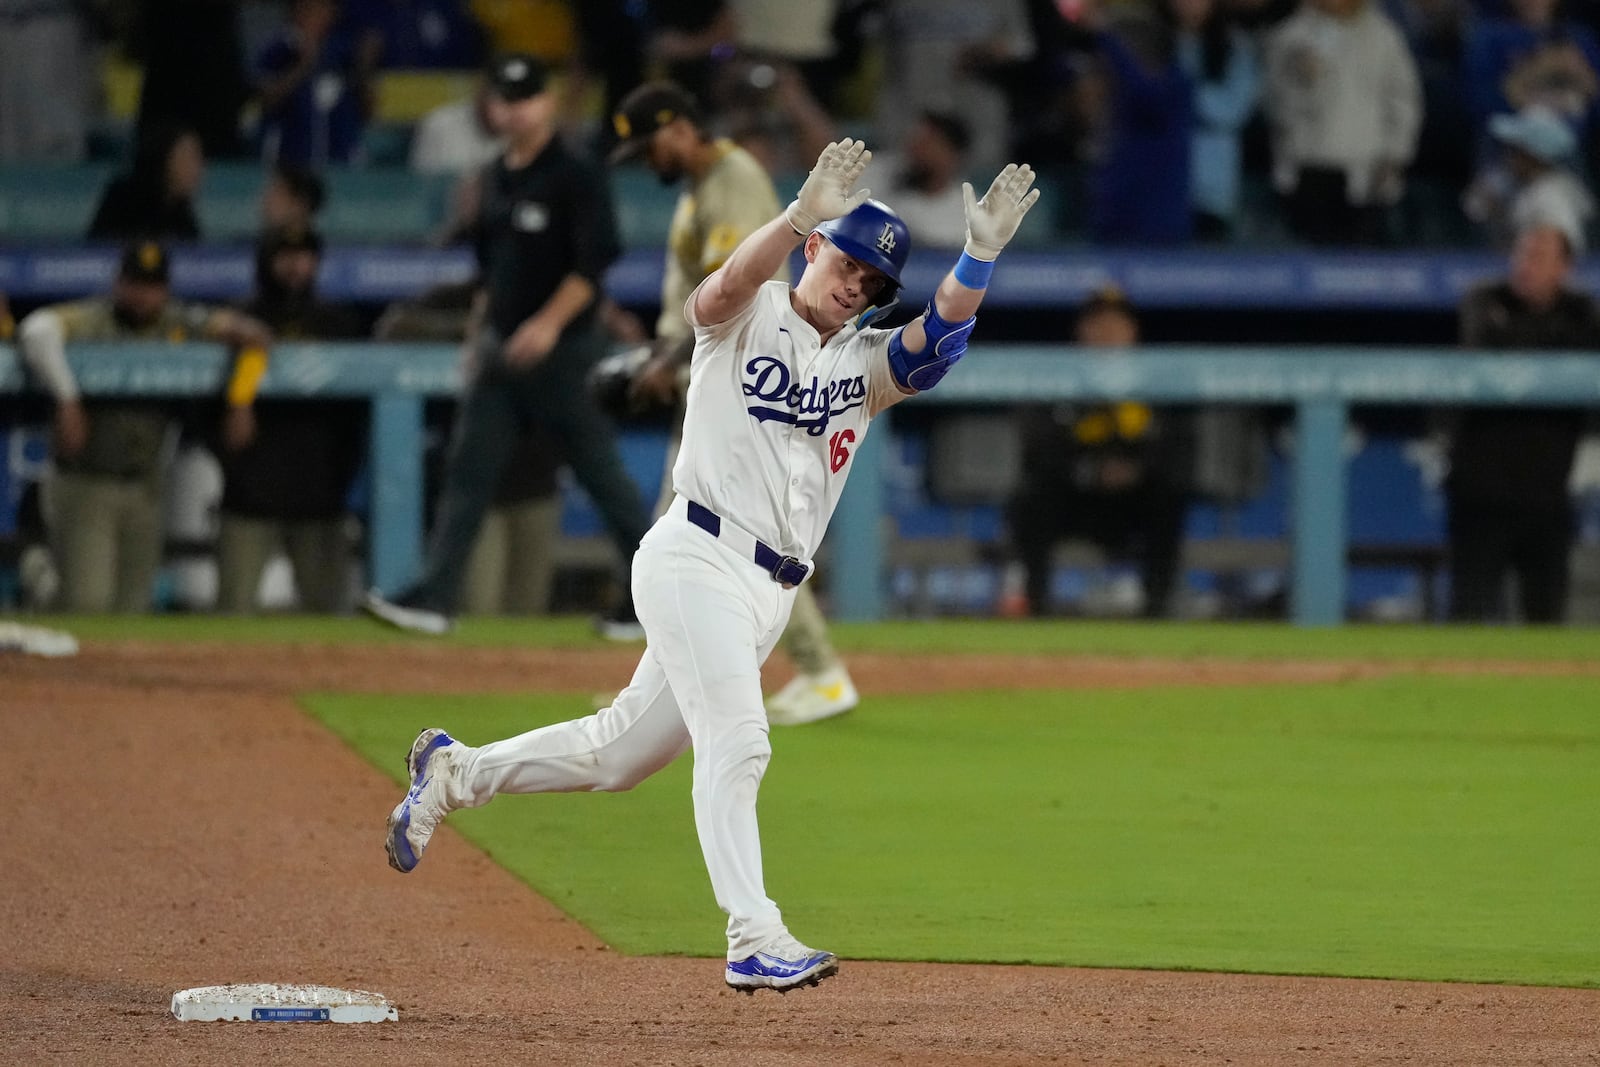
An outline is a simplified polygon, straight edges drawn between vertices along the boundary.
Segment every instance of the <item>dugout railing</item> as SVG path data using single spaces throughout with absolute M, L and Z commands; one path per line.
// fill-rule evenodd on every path
M 1347 495 L 1342 443 L 1352 405 L 1495 405 L 1600 407 L 1600 354 L 1569 352 L 1481 354 L 1449 349 L 1152 347 L 1111 356 L 1047 345 L 978 345 L 939 389 L 909 401 L 914 405 L 1004 405 L 1053 400 L 1140 400 L 1158 404 L 1287 404 L 1294 412 L 1290 538 L 1290 617 L 1298 625 L 1323 626 L 1342 622 L 1347 561 Z M 354 343 L 279 345 L 261 389 L 265 395 L 368 398 L 372 406 L 369 447 L 372 478 L 368 541 L 370 580 L 391 589 L 412 577 L 421 556 L 423 405 L 429 397 L 454 396 L 459 385 L 456 347 L 447 345 Z M 836 617 L 872 620 L 886 615 L 888 544 L 879 518 L 885 513 L 882 431 L 859 444 L 852 458 L 854 469 L 830 531 L 827 581 Z M 220 393 L 227 356 L 218 345 L 81 344 L 68 354 L 85 395 L 205 396 Z M 0 345 L 0 393 L 22 391 L 28 385 L 14 349 Z

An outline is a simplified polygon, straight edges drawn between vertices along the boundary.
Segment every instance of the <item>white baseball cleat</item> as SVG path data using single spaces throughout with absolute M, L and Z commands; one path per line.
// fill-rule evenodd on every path
M 450 632 L 453 624 L 450 617 L 440 612 L 408 605 L 388 599 L 375 590 L 370 590 L 365 594 L 361 606 L 366 613 L 396 628 L 432 636 L 440 636 Z
M 728 962 L 725 969 L 725 983 L 734 989 L 752 994 L 759 988 L 769 988 L 781 993 L 797 988 L 816 985 L 838 972 L 838 959 L 833 953 L 811 949 L 786 933 L 763 949 L 742 960 Z
M 766 702 L 769 723 L 780 725 L 796 725 L 814 722 L 848 712 L 859 704 L 859 694 L 843 665 L 815 675 L 799 674 Z
M 420 733 L 409 750 L 406 761 L 411 783 L 407 793 L 388 818 L 386 848 L 390 865 L 399 872 L 408 873 L 417 866 L 433 832 L 453 807 L 449 788 L 459 769 L 458 759 L 464 748 L 440 728 L 430 728 Z

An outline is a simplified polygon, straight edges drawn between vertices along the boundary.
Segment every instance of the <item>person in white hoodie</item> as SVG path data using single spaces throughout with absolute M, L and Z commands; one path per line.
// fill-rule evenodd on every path
M 1381 242 L 1385 208 L 1400 200 L 1406 171 L 1413 158 L 1422 117 L 1422 99 L 1417 67 L 1396 24 L 1369 0 L 1303 0 L 1300 8 L 1274 31 L 1266 42 L 1265 106 L 1272 130 L 1275 186 L 1285 196 L 1290 228 L 1297 237 L 1318 244 Z

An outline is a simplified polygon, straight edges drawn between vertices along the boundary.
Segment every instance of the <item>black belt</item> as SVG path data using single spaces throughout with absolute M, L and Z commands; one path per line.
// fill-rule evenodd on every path
M 753 561 L 759 566 L 775 581 L 787 588 L 798 586 L 807 578 L 810 568 L 795 557 L 781 554 L 753 536 Z M 687 516 L 690 522 L 716 537 L 722 538 L 723 522 L 720 516 L 692 500 L 686 500 Z

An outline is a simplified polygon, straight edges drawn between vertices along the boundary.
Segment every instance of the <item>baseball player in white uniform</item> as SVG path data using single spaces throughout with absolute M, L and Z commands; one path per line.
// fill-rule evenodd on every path
M 791 935 L 764 887 L 756 801 L 771 751 L 759 669 L 786 626 L 796 587 L 811 576 L 811 562 L 872 418 L 905 397 L 934 386 L 962 356 L 995 260 L 1039 195 L 1031 167 L 1013 164 L 1002 170 L 981 200 L 965 187 L 967 245 L 922 315 L 896 330 L 870 328 L 865 320 L 894 301 L 909 242 L 899 217 L 854 186 L 871 155 L 860 141 L 846 140 L 826 146 L 792 204 L 745 240 L 690 296 L 684 308 L 695 335 L 683 446 L 672 475 L 677 498 L 642 541 L 632 568 L 635 602 L 649 642 L 631 681 L 608 709 L 473 749 L 436 727 L 421 732 L 407 755 L 412 787 L 389 817 L 386 845 L 392 867 L 412 871 L 439 822 L 453 809 L 483 805 L 499 793 L 627 790 L 693 747 L 693 802 L 698 835 L 717 904 L 728 914 L 726 984 L 745 991 L 810 986 L 838 972 L 836 955 L 807 947 Z M 801 241 L 807 266 L 793 289 L 771 277 Z

